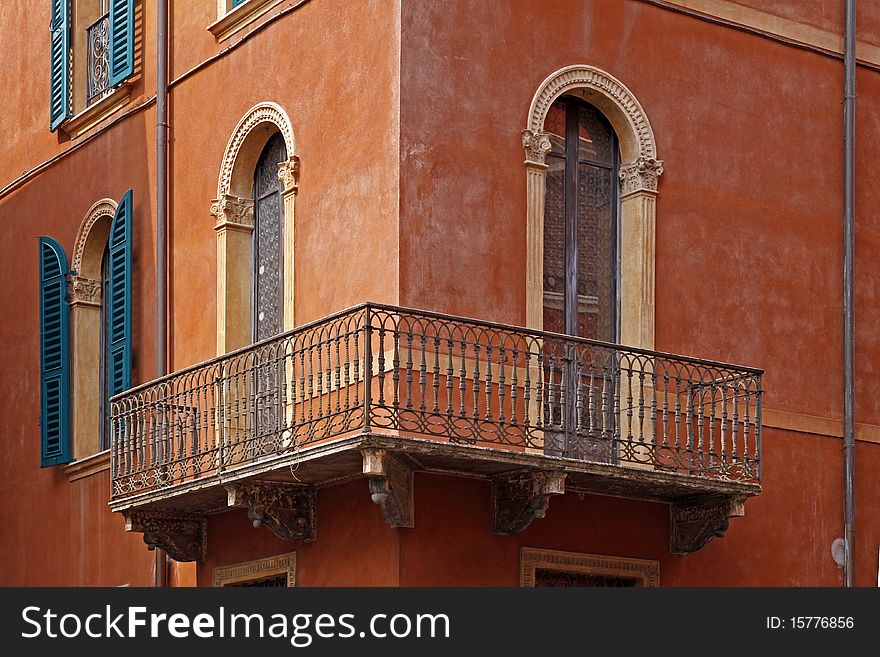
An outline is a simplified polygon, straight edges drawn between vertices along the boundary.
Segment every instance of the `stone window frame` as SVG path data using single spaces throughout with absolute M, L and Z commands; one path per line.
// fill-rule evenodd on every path
M 261 580 L 287 574 L 287 587 L 296 587 L 296 552 L 282 554 L 221 567 L 213 568 L 213 587 L 222 587 Z
M 535 587 L 535 571 L 542 568 L 552 569 L 557 571 L 607 577 L 618 577 L 636 580 L 639 587 L 655 588 L 660 586 L 660 565 L 658 560 L 639 559 L 526 547 L 522 547 L 520 554 L 520 587 Z
M 72 116 L 65 120 L 60 127 L 71 139 L 77 138 L 90 130 L 128 104 L 130 100 L 134 74 L 114 87 L 108 88 L 100 99 L 88 105 L 85 100 L 88 73 L 86 63 L 87 43 L 85 29 L 104 13 L 101 0 L 90 0 L 81 3 L 75 0 L 70 4 L 71 16 L 71 41 L 72 63 L 70 71 Z M 135 6 L 134 30 L 137 35 L 142 13 L 138 2 Z M 135 74 L 138 69 L 138 59 L 136 50 L 135 55 Z
M 101 266 L 109 237 L 111 224 L 117 208 L 117 202 L 107 197 L 94 203 L 86 213 L 79 227 L 72 255 L 67 291 L 71 324 L 72 442 L 74 459 L 80 461 L 89 456 L 104 453 L 99 450 L 100 421 L 101 305 Z
M 228 39 L 256 21 L 277 6 L 282 4 L 285 0 L 248 0 L 233 8 L 231 0 L 217 0 L 217 20 L 210 24 L 207 28 L 219 43 Z M 307 0 L 299 0 L 298 4 Z
M 654 348 L 656 199 L 658 194 L 658 180 L 663 171 L 663 161 L 658 159 L 654 134 L 646 114 L 636 97 L 624 84 L 607 72 L 589 65 L 578 64 L 562 68 L 548 76 L 537 89 L 530 106 L 527 127 L 521 133 L 525 156 L 527 206 L 526 228 L 527 244 L 526 283 L 526 326 L 539 330 L 543 328 L 543 235 L 546 165 L 546 156 L 551 146 L 549 136 L 543 129 L 548 109 L 556 99 L 564 95 L 577 97 L 593 105 L 609 120 L 617 135 L 621 151 L 620 178 L 619 252 L 620 266 L 620 343 L 649 350 Z
M 295 327 L 294 292 L 295 199 L 298 189 L 299 164 L 291 121 L 282 107 L 272 102 L 262 102 L 251 108 L 240 120 L 230 136 L 221 163 L 216 196 L 211 203 L 210 212 L 215 221 L 214 229 L 217 236 L 217 263 L 216 354 L 222 355 L 251 343 L 251 313 L 254 213 L 252 194 L 254 169 L 264 146 L 270 137 L 278 131 L 283 135 L 289 159 L 279 164 L 279 178 L 282 182 L 283 268 L 285 274 L 283 298 L 283 330 L 287 331 Z

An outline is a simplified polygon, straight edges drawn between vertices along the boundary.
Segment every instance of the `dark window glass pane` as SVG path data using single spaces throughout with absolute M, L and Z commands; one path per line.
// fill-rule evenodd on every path
M 558 137 L 557 141 L 551 138 L 551 142 L 553 146 L 552 152 L 558 154 L 564 155 L 565 151 L 564 142 L 566 131 L 566 104 L 564 100 L 558 100 L 551 105 L 546 117 L 544 125 L 544 130 L 552 136 Z M 559 148 L 559 140 L 562 140 L 561 148 Z
M 225 585 L 228 587 L 288 587 L 288 579 L 286 574 L 279 575 L 267 578 L 236 583 Z
M 255 171 L 254 196 L 254 214 L 255 218 L 254 239 L 255 269 L 254 310 L 254 339 L 258 341 L 280 333 L 283 328 L 283 243 L 281 209 L 281 194 L 282 184 L 278 177 L 278 164 L 287 159 L 286 147 L 282 135 L 277 134 L 271 138 L 264 148 Z
M 616 297 L 617 275 L 616 142 L 611 125 L 597 109 L 577 99 L 566 97 L 555 101 L 547 113 L 545 129 L 550 135 L 551 151 L 548 155 L 545 189 L 543 264 L 544 328 L 549 331 L 564 332 L 568 312 L 577 336 L 613 342 L 617 339 Z M 566 172 L 572 167 L 577 167 L 577 188 L 568 197 L 577 200 L 575 216 L 577 243 L 566 245 Z M 574 308 L 565 309 L 566 286 L 568 280 L 576 287 L 577 302 Z M 578 139 L 578 162 L 569 162 L 566 156 L 567 139 Z M 566 248 L 576 251 L 576 257 L 566 257 Z
M 543 283 L 544 297 L 544 330 L 555 332 L 562 332 L 564 328 L 563 317 L 563 299 L 565 280 L 564 247 L 564 176 L 565 162 L 564 158 L 548 156 L 547 161 L 549 168 L 546 174 L 544 237 Z
M 616 242 L 614 215 L 616 207 L 612 174 L 612 170 L 580 163 L 578 181 L 578 269 L 577 276 L 578 310 L 578 336 L 607 341 L 615 341 L 614 323 L 616 302 L 614 257 Z
M 535 569 L 535 587 L 638 587 L 638 579 L 614 576 L 551 570 L 547 569 Z
M 578 141 L 579 159 L 586 160 L 609 167 L 613 167 L 615 146 L 613 138 L 613 131 L 609 123 L 600 112 L 590 105 L 578 104 L 579 119 L 578 124 Z

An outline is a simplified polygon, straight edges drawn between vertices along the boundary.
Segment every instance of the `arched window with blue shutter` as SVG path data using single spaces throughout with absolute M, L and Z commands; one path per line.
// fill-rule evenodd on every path
M 65 120 L 71 116 L 70 87 L 70 0 L 51 0 L 50 41 L 50 130 L 54 131 Z
M 111 225 L 108 247 L 108 259 L 107 306 L 106 337 L 108 364 L 107 392 L 110 397 L 131 388 L 132 376 L 132 193 L 130 189 L 120 201 Z
M 39 237 L 40 311 L 41 404 L 40 422 L 41 436 L 41 468 L 72 462 L 70 432 L 70 355 L 69 310 L 67 295 L 68 262 L 63 249 L 53 238 Z
M 120 83 L 132 75 L 134 71 L 134 0 L 110 0 L 109 19 L 108 53 L 109 69 L 109 83 L 111 87 Z

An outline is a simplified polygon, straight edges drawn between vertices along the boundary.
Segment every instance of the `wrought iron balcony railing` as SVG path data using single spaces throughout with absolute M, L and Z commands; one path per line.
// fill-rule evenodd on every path
M 96 20 L 87 30 L 87 105 L 91 105 L 102 97 L 109 90 L 109 70 L 108 47 L 109 23 L 109 12 Z
M 114 397 L 111 403 L 111 473 L 114 500 L 187 482 L 198 483 L 280 455 L 295 455 L 332 441 L 364 433 L 404 436 L 460 445 L 498 448 L 696 478 L 749 483 L 760 482 L 761 430 L 761 371 L 753 369 L 440 314 L 367 303 L 143 385 Z

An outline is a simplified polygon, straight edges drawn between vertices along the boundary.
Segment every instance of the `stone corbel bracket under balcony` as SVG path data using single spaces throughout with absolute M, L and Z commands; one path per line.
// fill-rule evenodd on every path
M 491 526 L 486 530 L 502 534 L 516 534 L 552 512 L 552 498 L 565 494 L 593 494 L 667 503 L 670 509 L 670 553 L 683 554 L 697 551 L 727 531 L 730 518 L 744 515 L 745 500 L 761 492 L 760 484 L 688 476 L 649 468 L 625 468 L 617 465 L 550 456 L 532 451 L 517 451 L 385 434 L 373 431 L 313 445 L 293 453 L 274 455 L 196 481 L 182 482 L 111 501 L 112 510 L 126 514 L 126 530 L 144 533 L 144 540 L 151 548 L 159 546 L 179 561 L 203 560 L 206 549 L 206 517 L 235 507 L 246 509 L 254 527 L 264 525 L 281 538 L 293 541 L 319 540 L 316 501 L 320 488 L 366 477 L 363 494 L 370 496 L 390 528 L 414 528 L 415 472 L 438 473 L 486 480 L 491 484 L 490 508 Z

